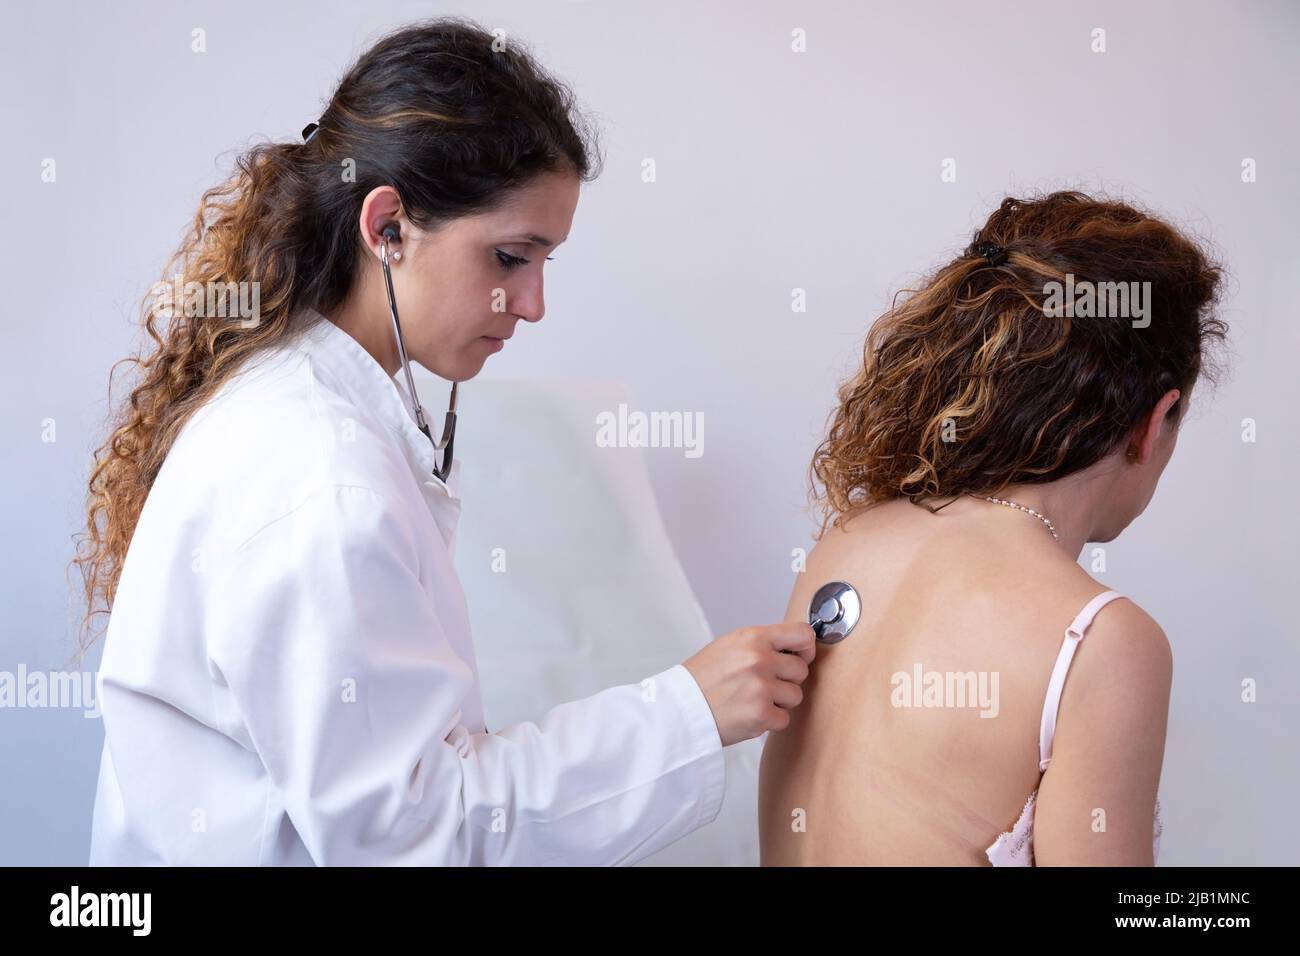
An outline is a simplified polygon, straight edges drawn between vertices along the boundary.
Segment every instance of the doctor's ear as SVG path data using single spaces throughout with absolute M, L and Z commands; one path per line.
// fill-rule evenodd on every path
M 377 257 L 381 257 L 384 244 L 389 246 L 390 258 L 397 259 L 401 251 L 403 238 L 410 238 L 410 224 L 404 215 L 404 208 L 399 195 L 392 186 L 385 185 L 374 188 L 364 199 L 361 206 L 358 224 L 361 240 L 368 250 Z

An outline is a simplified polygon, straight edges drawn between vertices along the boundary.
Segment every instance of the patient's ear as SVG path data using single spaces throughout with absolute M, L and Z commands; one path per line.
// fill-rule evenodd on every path
M 1127 461 L 1138 464 L 1147 462 L 1154 454 L 1156 445 L 1163 435 L 1178 427 L 1181 414 L 1174 418 L 1167 418 L 1169 411 L 1180 398 L 1181 392 L 1177 389 L 1170 389 L 1161 398 L 1151 411 L 1138 425 L 1132 434 L 1126 453 Z

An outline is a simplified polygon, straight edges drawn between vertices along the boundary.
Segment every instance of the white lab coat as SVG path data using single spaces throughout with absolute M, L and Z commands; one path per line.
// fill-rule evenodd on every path
M 446 484 L 432 475 L 433 449 L 413 421 L 401 376 L 391 377 L 351 336 L 312 311 L 308 331 L 244 369 L 195 415 L 178 438 L 153 485 L 132 539 L 111 614 L 99 675 L 105 737 L 92 826 L 90 864 L 328 865 L 333 864 L 627 864 L 650 854 L 716 818 L 725 792 L 724 757 L 711 709 L 689 671 L 679 664 L 641 681 L 556 707 L 539 720 L 486 732 L 465 599 L 451 559 L 459 510 L 457 460 Z

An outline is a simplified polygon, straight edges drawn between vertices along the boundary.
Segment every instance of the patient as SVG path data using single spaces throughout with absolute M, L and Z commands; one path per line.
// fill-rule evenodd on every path
M 1003 201 L 961 256 L 943 265 L 875 324 L 867 336 L 862 369 L 839 390 L 839 407 L 811 465 L 824 517 L 820 536 L 793 591 L 785 620 L 806 620 L 813 591 L 830 580 L 850 581 L 863 597 L 862 619 L 844 642 L 821 646 L 787 730 L 768 734 L 760 770 L 759 816 L 763 865 L 1153 865 L 1161 831 L 1158 797 L 1172 670 L 1170 644 L 1160 625 L 1130 597 L 1111 590 L 1123 569 L 1104 566 L 1105 549 L 1085 542 L 1111 542 L 1146 509 L 1175 446 L 1197 379 L 1212 378 L 1211 348 L 1227 331 L 1213 313 L 1220 270 L 1193 241 L 1144 211 L 1072 192 Z

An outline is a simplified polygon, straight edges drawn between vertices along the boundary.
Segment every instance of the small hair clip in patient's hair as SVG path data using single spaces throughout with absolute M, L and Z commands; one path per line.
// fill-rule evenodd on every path
M 302 131 L 302 135 L 304 143 L 309 141 L 315 134 L 318 128 L 318 124 L 313 122 L 304 127 Z
M 1004 264 L 1008 258 L 1008 253 L 1005 248 L 989 241 L 984 241 L 968 247 L 965 254 L 970 257 L 984 257 L 990 266 L 998 266 Z

